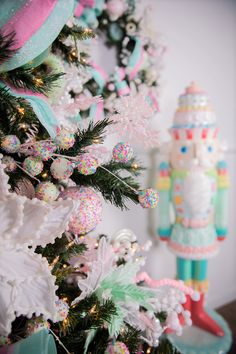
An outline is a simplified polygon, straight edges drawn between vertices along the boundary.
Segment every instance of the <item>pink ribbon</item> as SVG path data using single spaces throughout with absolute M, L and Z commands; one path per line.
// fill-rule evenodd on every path
M 2 27 L 2 31 L 5 35 L 10 33 L 15 32 L 15 43 L 12 47 L 12 49 L 18 49 L 24 46 L 24 45 L 35 32 L 41 27 L 53 10 L 58 0 L 45 0 L 41 1 L 35 0 L 28 0 L 20 10 L 16 12 L 16 14 Z

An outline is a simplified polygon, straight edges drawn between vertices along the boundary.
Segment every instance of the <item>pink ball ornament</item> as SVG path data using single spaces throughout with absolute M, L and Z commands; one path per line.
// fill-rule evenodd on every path
M 8 153 L 16 153 L 19 149 L 21 145 L 20 141 L 17 137 L 16 135 L 8 135 L 4 138 L 3 139 L 1 145 L 2 149 L 6 151 Z
M 23 163 L 23 167 L 27 172 L 33 176 L 35 176 L 41 173 L 43 169 L 44 166 L 42 161 L 38 158 L 31 156 L 30 156 L 26 158 Z
M 126 1 L 124 0 L 109 0 L 107 3 L 106 8 L 109 18 L 111 21 L 115 21 L 120 17 L 123 15 L 127 8 Z
M 58 312 L 57 315 L 57 319 L 58 321 L 62 321 L 66 318 L 67 318 L 69 311 L 69 306 L 66 302 L 61 299 L 60 299 L 56 301 L 56 307 Z
M 53 183 L 49 182 L 42 182 L 38 184 L 36 188 L 36 198 L 37 198 L 46 202 L 50 202 L 54 201 L 58 198 L 59 194 L 59 192 L 57 188 Z
M 87 233 L 93 230 L 101 220 L 102 208 L 102 201 L 100 196 L 91 188 L 80 186 L 82 187 L 70 187 L 64 190 L 59 196 L 64 199 L 71 198 L 74 200 L 78 201 L 78 206 L 69 223 L 69 231 L 77 235 L 82 235 Z
M 44 161 L 46 161 L 51 158 L 51 157 L 56 150 L 56 147 L 54 143 L 45 141 L 43 141 L 35 143 L 35 145 L 33 149 L 33 155 L 36 157 L 40 158 Z
M 133 156 L 133 150 L 131 146 L 127 143 L 121 142 L 114 147 L 112 153 L 114 160 L 118 161 L 119 162 L 127 163 Z
M 12 157 L 8 156 L 4 156 L 2 159 L 2 162 L 5 166 L 6 164 L 5 171 L 8 172 L 12 172 L 16 170 L 17 166 L 16 162 L 15 161 Z
M 58 132 L 54 140 L 56 145 L 60 148 L 66 150 L 70 148 L 74 145 L 75 141 L 75 134 L 71 131 L 65 128 L 61 128 Z
M 139 191 L 138 201 L 139 200 L 140 205 L 144 208 L 155 208 L 157 205 L 159 200 L 159 196 L 157 191 L 153 189 L 149 188 L 141 191 Z
M 55 179 L 62 180 L 66 180 L 72 175 L 74 170 L 72 162 L 66 159 L 67 158 L 60 158 L 62 157 L 55 159 L 52 163 L 50 167 L 50 172 L 51 170 L 52 175 Z
M 89 154 L 86 154 L 79 156 L 77 163 L 76 161 L 76 166 L 79 172 L 80 173 L 84 175 L 90 175 L 95 173 L 97 169 L 98 165 L 98 160 L 94 157 L 89 155 Z
M 105 352 L 105 354 L 130 354 L 130 353 L 127 347 L 123 342 L 117 341 L 115 343 L 111 343 L 107 348 Z
M 50 327 L 50 326 L 49 322 L 45 320 L 41 317 L 37 317 L 39 318 L 33 318 L 27 321 L 26 328 L 26 333 L 28 336 L 33 334 L 43 329 L 49 329 Z

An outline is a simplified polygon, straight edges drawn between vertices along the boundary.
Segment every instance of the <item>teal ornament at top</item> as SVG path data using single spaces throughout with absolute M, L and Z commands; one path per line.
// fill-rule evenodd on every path
M 123 37 L 124 32 L 123 31 L 121 27 L 116 23 L 111 23 L 108 30 L 109 31 L 109 35 L 110 37 L 113 41 L 117 41 L 117 42 L 121 40 Z

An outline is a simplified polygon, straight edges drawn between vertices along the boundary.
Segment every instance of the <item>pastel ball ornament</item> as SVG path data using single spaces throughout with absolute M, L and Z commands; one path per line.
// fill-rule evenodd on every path
M 157 191 L 151 188 L 149 188 L 139 192 L 138 198 L 140 205 L 144 208 L 155 208 L 157 205 L 159 200 L 159 196 Z
M 114 343 L 109 344 L 105 352 L 105 354 L 130 354 L 130 353 L 127 347 L 123 342 L 117 341 Z
M 41 160 L 41 159 L 31 156 L 30 156 L 26 158 L 23 163 L 23 167 L 30 175 L 35 176 L 36 176 L 42 172 L 44 166 L 42 161 Z
M 21 145 L 20 141 L 16 135 L 8 135 L 4 137 L 1 143 L 1 145 L 2 149 L 6 151 L 8 153 L 16 153 L 19 149 Z
M 89 155 L 89 154 L 85 154 L 80 156 L 77 163 L 76 164 L 79 174 L 80 173 L 84 175 L 90 175 L 95 173 L 97 169 L 98 165 L 98 160 L 94 157 Z
M 55 179 L 62 180 L 66 180 L 72 175 L 74 170 L 72 162 L 66 159 L 67 158 L 60 158 L 62 157 L 55 159 L 52 163 L 50 167 L 50 172 L 51 170 L 52 175 Z
M 69 223 L 69 231 L 77 235 L 82 235 L 86 234 L 94 229 L 101 220 L 102 210 L 102 199 L 92 188 L 86 187 L 80 186 L 82 187 L 70 187 L 64 190 L 59 196 L 64 199 L 70 198 L 77 201 L 77 207 L 75 213 L 73 214 Z
M 70 148 L 74 145 L 75 141 L 75 135 L 71 130 L 64 128 L 60 128 L 62 129 L 59 129 L 56 136 L 54 140 L 56 145 L 60 148 L 66 150 Z
M 116 145 L 115 146 L 112 151 L 113 158 L 118 162 L 120 162 L 127 163 L 133 156 L 133 150 L 131 146 L 127 143 L 123 142 L 121 142 Z
M 36 188 L 36 196 L 37 198 L 46 202 L 50 202 L 54 201 L 58 198 L 59 194 L 59 192 L 57 188 L 53 183 L 49 182 L 42 182 L 38 184 Z

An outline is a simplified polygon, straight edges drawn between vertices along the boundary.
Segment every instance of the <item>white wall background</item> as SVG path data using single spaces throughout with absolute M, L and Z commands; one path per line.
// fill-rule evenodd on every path
M 161 130 L 162 137 L 165 141 L 167 136 L 165 130 L 170 125 L 177 103 L 178 96 L 189 83 L 194 80 L 209 93 L 214 108 L 218 118 L 218 123 L 222 137 L 227 141 L 229 148 L 227 155 L 231 177 L 232 184 L 230 196 L 230 214 L 229 235 L 227 241 L 222 245 L 220 254 L 209 262 L 209 272 L 210 288 L 208 300 L 210 306 L 217 307 L 236 298 L 236 217 L 235 213 L 236 203 L 236 170 L 235 166 L 236 130 L 236 1 L 232 0 L 141 0 L 142 6 L 152 3 L 156 29 L 162 34 L 162 39 L 168 48 L 164 60 L 164 68 L 162 76 L 161 114 L 157 117 L 155 125 Z M 139 207 L 131 205 L 131 209 L 124 213 L 109 205 L 105 206 L 103 221 L 96 231 L 112 234 L 121 228 L 132 228 L 141 242 L 148 239 L 152 239 L 154 243 L 152 248 L 148 255 L 146 268 L 152 277 L 175 277 L 175 258 L 166 248 L 164 244 L 159 243 L 155 235 L 156 221 L 155 212 L 151 214 Z M 142 154 L 142 158 L 149 171 L 143 179 L 143 185 L 156 183 L 152 178 L 151 170 L 155 169 L 154 163 L 155 155 Z

